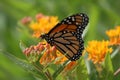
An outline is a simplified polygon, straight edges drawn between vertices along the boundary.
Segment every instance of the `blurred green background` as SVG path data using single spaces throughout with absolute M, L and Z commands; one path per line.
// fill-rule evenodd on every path
M 36 14 L 41 13 L 48 15 L 58 16 L 59 18 L 59 20 L 61 20 L 69 15 L 81 12 L 86 13 L 89 17 L 90 18 L 88 28 L 87 26 L 87 31 L 86 35 L 84 39 L 86 43 L 86 46 L 89 40 L 98 40 L 107 39 L 109 38 L 105 35 L 105 31 L 118 25 L 120 25 L 120 0 L 77 0 L 0 0 L 0 49 L 5 50 L 15 55 L 16 56 L 24 59 L 25 58 L 21 51 L 19 47 L 19 41 L 21 40 L 25 40 L 25 41 L 30 43 L 31 41 L 31 40 L 26 38 L 22 33 L 18 31 L 18 23 L 23 17 L 28 16 L 35 17 Z M 18 66 L 13 62 L 5 56 L 2 54 L 0 54 L 0 80 L 35 80 L 35 79 L 32 75 L 28 73 L 24 70 Z M 113 59 L 114 68 L 115 71 L 120 65 L 120 63 L 118 62 L 120 57 L 120 54 L 119 54 Z M 119 63 L 117 65 L 115 64 L 114 63 Z

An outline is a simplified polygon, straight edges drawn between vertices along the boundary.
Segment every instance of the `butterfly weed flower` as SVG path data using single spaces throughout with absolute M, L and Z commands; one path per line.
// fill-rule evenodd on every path
M 25 25 L 30 23 L 32 20 L 32 18 L 30 17 L 25 17 L 21 19 L 21 23 Z
M 46 43 L 46 44 L 41 42 L 40 43 L 34 46 L 35 45 L 30 46 L 30 47 L 25 49 L 23 52 L 26 56 L 30 62 L 36 62 L 38 59 L 39 55 L 42 55 L 41 59 L 40 57 L 40 62 L 42 65 L 46 65 L 50 63 L 54 62 L 54 64 L 61 64 L 67 60 L 67 58 L 59 52 L 56 50 L 55 46 L 51 47 L 50 45 Z
M 104 41 L 100 41 L 92 40 L 94 41 L 89 41 L 88 44 L 87 48 L 86 46 L 86 50 L 88 53 L 88 59 L 93 61 L 93 63 L 98 63 L 98 64 L 104 61 L 105 56 L 107 53 L 111 53 L 112 52 L 112 48 L 109 47 L 109 41 L 106 41 L 102 40 Z
M 50 45 L 48 44 L 46 44 L 47 49 L 46 50 L 40 60 L 40 63 L 43 65 L 48 65 L 52 63 L 57 65 L 62 64 L 66 61 L 68 60 L 63 54 L 58 51 L 57 50 L 55 47 L 56 46 L 50 47 Z M 75 61 L 71 61 L 73 62 L 68 63 L 65 68 L 64 71 L 65 72 L 70 70 L 75 66 L 77 62 Z
M 64 69 L 64 72 L 66 72 L 73 69 L 77 64 L 77 62 L 75 61 L 73 61 L 68 64 L 67 65 Z
M 38 38 L 42 33 L 46 33 L 59 22 L 58 17 L 54 16 L 46 16 L 42 14 L 37 14 L 36 17 L 37 22 L 36 20 L 36 22 L 32 22 L 30 25 L 30 27 L 33 31 L 33 36 Z
M 62 64 L 67 60 L 68 60 L 65 56 L 58 51 L 57 50 L 54 45 L 52 48 L 50 45 L 46 43 L 47 44 L 40 42 L 39 44 L 34 46 L 29 46 L 31 47 L 27 48 L 23 51 L 27 58 L 30 63 L 34 62 L 39 61 L 41 65 L 42 64 L 44 66 L 46 66 L 50 64 L 56 64 L 57 65 Z M 73 61 L 68 64 L 66 66 L 64 70 L 64 72 L 67 71 L 71 70 L 76 64 L 78 62 L 75 61 Z M 39 56 L 42 55 L 42 56 L 39 60 Z
M 38 61 L 40 55 L 43 50 L 44 52 L 45 47 L 40 43 L 38 45 L 34 46 L 30 46 L 30 47 L 25 49 L 23 52 L 26 56 L 28 60 L 30 63 Z
M 38 20 L 43 17 L 46 17 L 41 13 L 40 13 L 35 16 L 36 20 Z
M 46 44 L 45 47 L 46 47 L 46 51 L 44 52 L 42 58 L 41 56 L 40 63 L 43 65 L 47 65 L 53 62 L 57 56 L 55 47 L 54 46 L 52 47 L 51 48 L 49 44 Z
M 56 64 L 62 64 L 67 60 L 68 60 L 63 54 L 58 51 L 56 52 L 58 52 L 57 57 L 54 62 Z
M 111 29 L 106 31 L 107 36 L 110 38 L 110 45 L 120 45 L 120 26 L 116 26 L 116 28 L 115 29 Z
M 42 65 L 46 65 L 52 63 L 58 65 L 58 64 L 62 64 L 67 60 L 68 60 L 65 56 L 58 51 L 55 46 L 52 47 L 48 44 L 46 44 L 46 50 L 40 60 L 40 62 Z

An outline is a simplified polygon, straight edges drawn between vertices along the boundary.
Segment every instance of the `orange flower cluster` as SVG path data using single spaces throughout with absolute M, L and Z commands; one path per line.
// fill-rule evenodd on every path
M 39 45 L 33 46 L 33 45 L 28 48 L 26 48 L 23 52 L 26 56 L 29 62 L 32 62 L 30 63 L 38 61 L 40 55 L 43 50 L 45 49 L 42 43 L 37 44 Z
M 62 64 L 66 61 L 68 60 L 64 55 L 60 53 L 56 50 L 55 46 L 51 47 L 49 46 L 51 45 L 47 44 L 40 42 L 39 44 L 35 46 L 31 46 L 28 48 L 27 48 L 23 51 L 26 56 L 31 63 L 34 62 L 38 61 L 39 60 L 40 62 L 40 64 L 45 65 L 43 66 L 48 65 L 51 63 L 58 64 Z M 75 66 L 73 65 L 76 65 L 76 62 L 70 62 L 65 68 L 66 71 L 71 69 Z M 39 58 L 41 54 L 42 56 L 40 59 L 40 61 Z
M 37 14 L 39 15 L 36 15 L 37 22 L 32 22 L 30 25 L 31 30 L 32 29 L 34 33 L 33 32 L 33 36 L 38 38 L 42 33 L 46 33 L 59 22 L 58 19 L 58 17 L 54 16 L 46 16 L 42 14 Z
M 120 26 L 118 26 L 114 29 L 113 29 L 106 31 L 106 33 L 110 39 L 110 45 L 120 45 Z
M 75 61 L 73 61 L 69 63 L 64 69 L 64 71 L 67 71 L 73 69 L 77 64 L 77 62 Z
M 50 46 L 49 44 L 46 44 L 45 47 L 46 50 L 40 60 L 40 63 L 43 65 L 47 65 L 53 62 L 55 64 L 62 64 L 66 61 L 68 60 L 65 56 L 58 51 L 56 50 L 55 46 L 51 47 Z M 73 61 L 71 62 L 65 67 L 64 71 L 70 70 L 78 63 L 74 61 L 73 63 Z
M 46 65 L 54 61 L 55 64 L 61 64 L 67 60 L 67 58 L 65 56 L 58 52 L 54 46 L 52 47 L 51 48 L 49 44 L 47 44 L 40 42 L 38 45 L 34 46 L 33 45 L 28 48 L 26 48 L 23 52 L 26 56 L 31 62 L 34 62 L 38 60 L 38 56 L 41 55 L 43 56 L 40 58 L 40 62 L 42 65 Z M 33 60 L 35 61 L 32 61 Z
M 92 40 L 94 41 L 90 41 L 89 40 L 88 45 L 86 48 L 87 53 L 88 51 L 88 56 L 89 58 L 88 59 L 93 61 L 95 63 L 99 63 L 103 62 L 104 59 L 106 54 L 109 53 L 113 52 L 112 51 L 112 48 L 109 48 L 109 41 L 106 41 L 102 40 L 104 41 L 100 41 Z
M 67 60 L 67 58 L 56 50 L 55 46 L 51 47 L 49 46 L 51 45 L 47 44 L 45 46 L 46 50 L 40 60 L 40 62 L 42 65 L 46 65 L 53 62 L 56 64 L 61 64 Z

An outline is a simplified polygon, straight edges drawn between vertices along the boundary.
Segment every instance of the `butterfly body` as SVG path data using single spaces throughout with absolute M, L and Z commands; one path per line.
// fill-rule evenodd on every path
M 52 29 L 47 33 L 40 36 L 44 39 L 52 46 L 55 46 L 57 49 L 58 50 L 63 54 L 70 60 L 73 61 L 78 60 L 81 55 L 83 50 L 84 50 L 84 41 L 82 39 L 82 35 L 83 31 L 88 23 L 88 19 L 89 20 L 87 16 L 88 15 L 82 14 L 84 13 L 78 13 L 80 14 L 73 15 L 66 18 L 59 23 Z

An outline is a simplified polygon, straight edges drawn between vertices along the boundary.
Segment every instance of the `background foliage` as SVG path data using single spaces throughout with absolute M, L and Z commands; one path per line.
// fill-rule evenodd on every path
M 86 43 L 84 44 L 87 44 L 87 41 L 92 40 L 98 40 L 107 39 L 109 38 L 105 35 L 105 31 L 118 25 L 120 25 L 120 10 L 119 5 L 120 1 L 118 0 L 114 1 L 114 0 L 76 0 L 75 1 L 71 0 L 0 0 L 0 49 L 3 49 L 9 52 L 14 54 L 16 56 L 21 58 L 25 58 L 21 51 L 19 47 L 19 44 L 20 40 L 23 40 L 30 45 L 32 42 L 32 41 L 24 36 L 18 29 L 18 23 L 20 20 L 21 19 L 26 16 L 30 16 L 35 17 L 36 14 L 41 13 L 48 15 L 58 16 L 60 20 L 64 18 L 69 15 L 77 13 L 82 12 L 86 13 L 89 17 L 90 18 L 88 27 L 86 28 L 89 28 L 87 33 L 84 39 Z M 23 80 L 35 80 L 35 78 L 21 68 L 15 64 L 2 54 L 0 54 L 0 80 Z M 112 59 L 114 70 L 118 69 L 120 65 L 119 62 L 120 58 L 120 54 L 118 54 Z

